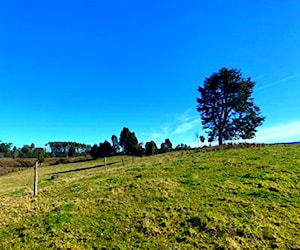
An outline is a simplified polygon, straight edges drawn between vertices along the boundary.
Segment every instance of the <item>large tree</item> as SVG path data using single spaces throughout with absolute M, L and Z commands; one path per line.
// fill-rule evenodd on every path
M 252 94 L 255 83 L 250 77 L 246 78 L 242 77 L 241 71 L 236 69 L 221 68 L 217 73 L 214 73 L 209 77 L 204 80 L 204 86 L 198 88 L 201 97 L 197 99 L 198 106 L 197 110 L 201 113 L 202 126 L 206 129 L 211 140 L 218 138 L 219 145 L 222 145 L 224 140 L 240 139 L 250 139 L 255 136 L 256 128 L 261 125 L 265 118 L 261 116 L 259 107 L 254 104 Z

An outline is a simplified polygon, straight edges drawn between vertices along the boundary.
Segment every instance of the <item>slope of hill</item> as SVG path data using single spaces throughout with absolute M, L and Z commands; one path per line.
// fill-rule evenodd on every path
M 15 158 L 17 159 L 11 158 L 0 158 L 0 176 L 3 175 L 14 172 L 26 169 L 32 167 L 35 163 L 37 159 L 35 158 Z M 91 159 L 90 157 L 80 156 L 78 157 L 70 157 L 50 158 L 46 158 L 43 163 L 43 165 L 54 165 L 64 163 L 74 163 L 79 162 L 90 161 Z
M 22 170 L 29 167 L 33 166 L 35 159 L 20 159 L 4 158 L 0 158 L 0 175 L 4 175 L 12 172 Z
M 39 177 L 39 197 L 32 197 L 32 170 L 30 169 L 0 177 L 0 249 L 25 249 L 134 249 L 138 248 L 149 249 L 300 249 L 300 243 L 300 157 L 300 146 L 271 146 L 259 148 L 232 149 L 207 152 L 194 151 L 177 152 L 142 158 L 123 158 L 125 166 L 121 164 L 121 158 L 108 158 L 109 162 L 114 164 L 104 167 L 102 160 L 84 163 L 60 165 L 40 168 Z

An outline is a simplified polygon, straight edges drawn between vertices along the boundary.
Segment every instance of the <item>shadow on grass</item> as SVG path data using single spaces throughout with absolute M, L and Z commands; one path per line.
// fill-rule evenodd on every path
M 66 158 L 61 158 L 59 159 L 58 159 L 53 162 L 49 163 L 49 165 L 53 165 L 66 164 L 70 164 L 81 163 L 85 162 L 94 161 L 94 159 L 82 159 L 78 160 L 70 161 L 70 159 Z
M 99 165 L 90 167 L 81 168 L 69 170 L 63 171 L 52 173 L 54 175 L 66 173 L 77 172 L 86 170 L 90 170 L 91 169 L 103 167 L 111 165 L 118 163 L 120 162 L 114 162 L 112 163 L 107 163 L 106 165 L 104 164 Z

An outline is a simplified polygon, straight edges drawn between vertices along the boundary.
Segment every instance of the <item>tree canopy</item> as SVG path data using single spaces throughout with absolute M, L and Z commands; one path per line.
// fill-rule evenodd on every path
M 152 139 L 151 141 L 146 143 L 145 148 L 145 152 L 147 156 L 156 154 L 158 149 L 157 150 L 157 146 L 156 144 Z
M 81 143 L 74 142 L 54 141 L 53 142 L 49 142 L 45 145 L 48 146 L 49 146 L 51 150 L 51 154 L 57 157 L 74 156 L 80 154 L 85 154 L 89 152 L 90 152 L 91 148 L 90 145 L 85 144 Z M 71 151 L 70 153 L 70 149 L 71 147 Z
M 138 144 L 138 141 L 136 136 L 134 132 L 131 132 L 128 128 L 124 127 L 120 135 L 119 144 L 123 149 L 125 153 L 125 154 L 132 155 L 134 154 Z
M 172 151 L 173 147 L 172 149 L 172 144 L 170 140 L 171 139 L 165 139 L 165 143 L 164 141 L 161 145 L 160 152 L 163 153 Z
M 241 71 L 236 69 L 221 68 L 217 73 L 214 73 L 209 77 L 204 80 L 204 86 L 198 88 L 201 97 L 197 99 L 198 106 L 197 109 L 200 113 L 203 127 L 206 129 L 211 140 L 218 138 L 219 145 L 222 145 L 224 140 L 240 139 L 250 139 L 255 136 L 256 128 L 262 124 L 265 118 L 261 116 L 259 107 L 254 104 L 252 94 L 255 83 L 250 77 L 246 78 L 242 77 Z

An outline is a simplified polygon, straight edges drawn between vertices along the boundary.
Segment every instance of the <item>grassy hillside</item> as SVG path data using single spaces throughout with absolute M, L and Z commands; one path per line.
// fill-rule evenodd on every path
M 144 158 L 126 158 L 124 167 L 121 162 L 121 158 L 110 158 L 108 162 L 120 162 L 106 167 L 101 166 L 102 161 L 46 167 L 40 168 L 40 192 L 37 198 L 32 197 L 32 170 L 25 170 L 0 177 L 0 249 L 99 249 L 251 249 L 300 249 L 300 146 L 273 146 L 260 148 L 232 149 L 208 152 L 178 152 Z M 86 169 L 78 172 L 79 167 Z

